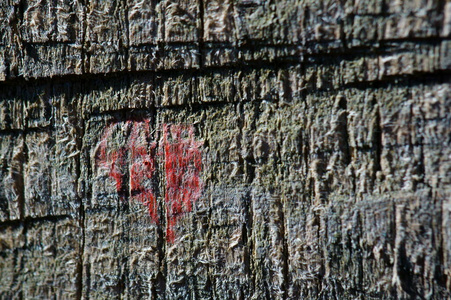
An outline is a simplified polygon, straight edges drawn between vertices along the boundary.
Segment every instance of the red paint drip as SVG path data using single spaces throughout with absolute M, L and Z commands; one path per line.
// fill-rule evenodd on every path
M 163 144 L 165 163 L 166 187 L 165 201 L 166 205 L 167 225 L 166 233 L 168 241 L 173 242 L 175 237 L 174 228 L 177 219 L 184 213 L 192 211 L 192 204 L 200 197 L 202 186 L 200 176 L 202 165 L 202 161 L 200 147 L 203 144 L 194 140 L 194 130 L 193 126 L 183 125 L 175 125 L 163 124 Z

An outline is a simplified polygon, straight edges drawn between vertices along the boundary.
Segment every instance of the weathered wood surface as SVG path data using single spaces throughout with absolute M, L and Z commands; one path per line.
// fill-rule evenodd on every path
M 451 2 L 443 0 L 387 1 L 248 0 L 112 1 L 93 0 L 61 1 L 0 0 L 0 299 L 144 299 L 450 299 L 451 281 Z

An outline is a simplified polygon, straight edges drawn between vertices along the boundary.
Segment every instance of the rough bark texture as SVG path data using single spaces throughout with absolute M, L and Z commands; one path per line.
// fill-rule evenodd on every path
M 450 299 L 451 282 L 451 2 L 444 0 L 323 0 L 178 0 L 110 0 L 1 0 L 0 5 L 0 299 L 143 299 Z

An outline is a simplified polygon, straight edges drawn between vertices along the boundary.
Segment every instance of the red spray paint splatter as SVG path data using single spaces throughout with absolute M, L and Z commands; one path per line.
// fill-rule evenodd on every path
M 109 176 L 114 179 L 117 192 L 124 198 L 128 196 L 132 199 L 140 202 L 147 206 L 150 216 L 155 223 L 159 225 L 158 214 L 158 204 L 152 188 L 152 180 L 154 180 L 156 165 L 154 151 L 157 145 L 148 141 L 150 134 L 150 128 L 148 119 L 143 121 L 128 121 L 120 127 L 119 123 L 110 124 L 105 130 L 99 145 L 97 158 L 99 165 L 109 170 Z M 178 218 L 183 214 L 192 210 L 192 205 L 200 196 L 202 188 L 200 177 L 202 165 L 202 157 L 200 148 L 202 143 L 194 140 L 194 126 L 184 125 L 164 124 L 161 144 L 162 152 L 158 154 L 163 156 L 166 181 L 165 201 L 167 226 L 166 235 L 168 242 L 173 242 L 175 238 L 174 229 Z M 130 132 L 127 144 L 117 149 L 108 150 L 108 141 L 112 141 L 114 132 Z M 128 189 L 124 179 L 128 175 Z
M 166 186 L 165 201 L 166 205 L 167 225 L 166 233 L 168 241 L 173 242 L 175 237 L 173 229 L 176 223 L 177 218 L 184 213 L 192 211 L 192 205 L 200 196 L 202 186 L 200 178 L 202 159 L 200 149 L 202 143 L 194 140 L 194 131 L 193 126 L 183 125 L 173 125 L 163 124 L 163 145 L 165 164 Z
M 98 150 L 98 158 L 99 165 L 109 170 L 109 176 L 113 178 L 116 182 L 116 188 L 117 192 L 123 191 L 124 181 L 123 183 L 124 174 L 125 156 L 126 154 L 125 149 L 122 148 L 114 150 L 109 150 L 107 142 L 112 136 L 114 131 L 117 127 L 117 124 L 110 124 L 105 130 L 100 142 Z
M 105 130 L 99 145 L 98 156 L 98 161 L 100 165 L 109 169 L 109 176 L 113 178 L 116 182 L 116 189 L 119 195 L 124 198 L 128 196 L 132 199 L 139 201 L 148 207 L 149 213 L 153 221 L 158 223 L 158 212 L 156 199 L 151 187 L 152 187 L 151 181 L 154 175 L 155 167 L 155 161 L 151 153 L 156 144 L 149 143 L 147 139 L 150 134 L 149 120 L 143 121 L 127 121 L 124 128 L 120 128 L 118 123 L 109 125 Z M 117 149 L 109 150 L 107 144 L 113 137 L 113 133 L 120 130 L 122 132 L 131 132 L 128 141 L 126 145 Z M 128 173 L 129 177 L 128 189 L 124 181 Z M 132 162 L 127 169 L 127 161 Z
M 149 143 L 148 140 L 150 133 L 149 121 L 145 120 L 144 122 L 133 122 L 128 147 L 131 164 L 129 172 L 130 176 L 130 183 L 129 185 L 131 198 L 140 202 L 147 206 L 150 215 L 153 221 L 158 224 L 158 210 L 156 198 L 152 190 L 152 181 L 155 170 L 155 160 L 152 152 L 155 147 L 155 143 Z

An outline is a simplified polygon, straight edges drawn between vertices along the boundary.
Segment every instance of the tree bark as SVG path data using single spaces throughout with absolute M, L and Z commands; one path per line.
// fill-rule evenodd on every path
M 2 0 L 0 10 L 0 299 L 421 299 L 450 299 L 451 291 L 451 2 L 440 0 L 397 1 L 237 0 L 148 0 L 75 0 Z

